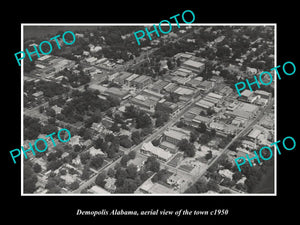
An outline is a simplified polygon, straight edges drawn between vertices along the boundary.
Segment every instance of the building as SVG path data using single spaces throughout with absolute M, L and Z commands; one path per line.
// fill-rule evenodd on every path
M 203 99 L 199 100 L 198 103 L 197 101 L 195 105 L 200 107 L 206 110 L 207 110 L 215 106 L 215 104 L 210 102 Z
M 183 68 L 179 68 L 173 73 L 172 74 L 172 75 L 177 76 L 183 77 L 187 77 L 192 75 L 192 71 L 190 70 L 188 70 Z
M 193 56 L 194 55 L 183 53 L 176 53 L 178 54 L 174 55 L 174 59 L 177 60 L 178 59 L 182 62 L 183 62 L 192 58 Z
M 118 99 L 123 100 L 129 97 L 130 96 L 129 91 L 123 90 L 119 88 L 115 87 L 109 87 L 111 88 L 107 88 L 104 93 L 105 95 L 117 97 Z
M 114 79 L 114 83 L 115 82 L 121 85 L 124 85 L 126 79 L 132 75 L 132 73 L 129 73 L 125 71 L 121 71 L 123 72 L 120 72 L 116 78 Z
M 132 85 L 139 89 L 141 89 L 147 86 L 152 83 L 151 77 L 144 75 L 142 75 L 136 78 L 137 79 L 132 80 Z
M 126 78 L 124 83 L 129 86 L 133 86 L 133 82 L 132 81 L 138 77 L 140 76 L 137 74 L 132 74 L 132 75 Z
M 95 57 L 88 57 L 90 58 L 86 58 L 85 61 L 91 65 L 95 65 L 95 64 L 98 59 Z
M 214 86 L 214 82 L 205 80 L 204 82 L 203 80 L 203 82 L 199 84 L 199 90 L 205 93 L 209 92 Z
M 149 98 L 157 101 L 163 98 L 165 96 L 161 94 L 148 89 L 144 89 L 141 94 L 145 96 L 149 97 Z
M 164 140 L 173 144 L 176 145 L 178 144 L 178 142 L 184 139 L 185 139 L 189 140 L 190 136 L 190 131 L 184 130 L 176 127 L 172 127 L 164 132 Z
M 88 151 L 90 154 L 90 155 L 94 157 L 94 156 L 98 155 L 105 156 L 105 153 L 102 152 L 101 149 L 95 149 L 92 145 L 92 147 L 88 149 Z
M 147 96 L 142 95 L 138 95 L 130 99 L 130 101 L 132 104 L 136 106 L 141 110 L 151 114 L 154 114 L 155 110 L 155 106 L 157 102 L 157 101 L 154 100 L 147 97 Z
M 112 82 L 113 81 L 118 77 L 121 76 L 120 72 L 116 72 L 116 73 L 109 75 L 108 76 L 108 81 Z
M 258 112 L 259 108 L 259 107 L 253 104 L 243 102 L 239 104 L 231 111 L 228 111 L 226 112 L 227 114 L 248 119 L 252 118 Z
M 180 85 L 184 85 L 189 81 L 192 79 L 189 77 L 188 77 L 175 76 L 171 78 L 171 81 L 176 83 Z
M 183 87 L 179 87 L 173 92 L 179 95 L 179 97 L 180 95 L 179 100 L 184 101 L 188 101 L 193 97 L 194 93 L 195 90 L 190 88 Z
M 100 92 L 101 94 L 105 93 L 105 92 L 108 88 L 101 85 L 96 84 L 93 84 L 89 85 L 88 89 L 92 90 L 96 90 Z
M 33 92 L 32 96 L 37 99 L 41 99 L 43 96 L 43 91 L 39 91 L 34 93 Z
M 194 78 L 194 79 L 189 80 L 186 84 L 188 86 L 195 88 L 199 87 L 202 82 L 202 80 Z
M 204 69 L 205 68 L 205 64 L 201 62 L 197 62 L 189 59 L 190 60 L 185 61 L 181 66 L 182 68 L 190 70 L 193 72 L 197 73 L 197 74 L 201 73 Z
M 175 91 L 179 86 L 177 84 L 173 83 L 170 83 L 163 88 L 167 93 L 171 93 Z
M 260 98 L 268 99 L 269 99 L 269 98 L 271 95 L 271 93 L 261 90 L 256 90 L 255 93 L 256 95 L 260 95 L 262 97 Z
M 87 192 L 89 193 L 96 194 L 109 194 L 111 193 L 102 188 L 96 185 L 95 185 L 89 189 L 88 190 Z
M 248 136 L 252 141 L 257 140 L 258 136 L 262 133 L 262 131 L 258 129 L 253 129 L 248 135 Z
M 158 79 L 160 80 L 158 80 L 151 85 L 150 90 L 155 91 L 153 92 L 161 93 L 165 86 L 166 86 L 170 83 L 169 82 L 162 80 Z
M 162 108 L 164 112 L 165 111 L 168 111 L 170 114 L 175 112 L 178 108 L 178 105 L 174 103 L 167 101 L 164 99 L 163 99 L 157 102 L 157 109 L 158 109 Z
M 154 146 L 152 146 L 154 145 L 150 142 L 146 143 L 143 143 L 142 148 L 141 146 L 140 152 L 144 154 L 156 157 L 156 158 L 165 162 L 169 160 L 172 156 L 173 155 L 169 152 L 164 150 L 164 149 Z

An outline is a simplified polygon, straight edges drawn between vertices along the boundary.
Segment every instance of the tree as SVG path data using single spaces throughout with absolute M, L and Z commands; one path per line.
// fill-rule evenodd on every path
M 177 122 L 176 125 L 178 128 L 181 128 L 185 125 L 183 121 L 182 122 L 181 120 Z
M 54 179 L 48 179 L 47 184 L 46 183 L 45 188 L 49 190 L 50 189 L 56 186 L 56 183 Z
M 157 182 L 162 180 L 163 176 L 165 176 L 167 174 L 167 170 L 166 169 L 162 169 L 160 170 L 152 177 L 151 181 L 153 182 Z
M 76 181 L 74 181 L 74 182 L 70 184 L 70 188 L 71 190 L 75 190 L 79 188 L 79 183 Z
M 131 164 L 127 166 L 126 171 L 128 175 L 127 176 L 128 178 L 135 179 L 137 176 L 137 167 L 135 165 Z
M 90 166 L 96 169 L 99 169 L 103 164 L 104 160 L 102 156 L 98 154 L 96 155 L 92 158 L 90 162 Z
M 135 145 L 139 144 L 142 140 L 141 141 L 140 132 L 138 131 L 134 131 L 133 133 L 132 131 L 131 138 L 131 139 Z
M 95 184 L 103 188 L 104 188 L 106 183 L 105 178 L 106 180 L 106 174 L 102 172 L 103 173 L 98 174 L 98 175 L 95 180 Z
M 198 139 L 199 135 L 199 133 L 195 130 L 194 130 L 190 133 L 190 137 L 189 141 L 192 143 L 193 143 Z
M 224 59 L 229 57 L 231 52 L 231 51 L 228 46 L 221 46 L 223 45 L 217 47 L 216 57 L 217 56 L 220 58 Z
M 120 136 L 120 145 L 125 148 L 130 148 L 132 146 L 132 142 L 130 141 L 128 136 L 126 135 L 122 135 L 124 136 Z
M 151 118 L 144 112 L 140 112 L 136 118 L 136 127 L 137 129 L 141 128 L 145 128 L 151 126 L 152 124 Z
M 125 155 L 121 158 L 120 162 L 121 166 L 126 167 L 127 165 L 127 163 L 130 159 L 131 158 L 127 155 Z
M 63 164 L 61 160 L 54 160 L 56 161 L 52 161 L 47 164 L 47 168 L 48 170 L 52 170 L 53 171 L 57 169 Z
M 125 119 L 128 118 L 126 119 L 130 118 L 134 118 L 137 117 L 138 113 L 138 110 L 132 105 L 128 106 L 126 106 L 125 109 L 125 113 L 124 111 L 123 115 Z
M 222 182 L 221 184 L 222 186 L 231 187 L 235 184 L 230 178 L 226 177 L 225 177 Z
M 208 160 L 212 158 L 212 151 L 207 151 L 209 152 L 205 155 L 205 159 Z
M 152 143 L 154 146 L 158 146 L 160 143 L 159 139 L 154 139 L 153 141 L 152 139 Z
M 198 180 L 194 185 L 187 189 L 185 193 L 204 193 L 208 191 L 208 188 L 206 183 L 202 180 Z
M 120 128 L 116 122 L 114 122 L 110 128 L 110 130 L 117 133 L 118 132 L 120 132 Z
M 198 131 L 200 133 L 205 133 L 207 129 L 206 125 L 205 125 L 202 121 L 196 129 L 196 131 Z
M 215 192 L 219 192 L 219 187 L 216 181 L 212 179 L 211 178 L 207 184 L 207 188 L 210 190 L 214 191 Z
M 40 164 L 36 163 L 35 163 L 33 167 L 33 171 L 36 173 L 40 173 L 42 168 L 41 168 Z
M 194 144 L 190 143 L 187 139 L 182 139 L 182 140 L 178 142 L 177 146 L 178 146 L 179 151 L 183 151 L 187 157 L 193 157 L 195 154 L 195 149 Z
M 74 152 L 78 153 L 79 152 L 82 150 L 81 145 L 80 147 L 77 143 L 74 147 Z
M 152 127 L 146 127 L 142 129 L 140 133 L 141 137 L 144 137 L 152 133 L 153 130 Z
M 145 163 L 146 170 L 149 170 L 153 172 L 158 172 L 160 169 L 160 165 L 159 161 L 155 158 L 156 157 L 150 156 Z
M 128 153 L 128 155 L 130 159 L 134 159 L 136 156 L 136 152 L 134 151 L 132 151 Z
M 111 168 L 109 168 L 107 172 L 107 176 L 111 177 L 111 178 L 115 176 L 115 170 Z
M 84 152 L 80 154 L 80 159 L 82 164 L 85 164 L 90 160 L 91 156 L 89 152 Z

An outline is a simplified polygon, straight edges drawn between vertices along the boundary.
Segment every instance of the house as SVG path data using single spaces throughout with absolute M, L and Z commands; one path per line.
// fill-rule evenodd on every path
M 156 157 L 156 158 L 165 162 L 169 160 L 172 156 L 173 155 L 169 152 L 164 150 L 164 149 L 154 146 L 152 146 L 154 145 L 150 142 L 146 143 L 143 143 L 142 148 L 141 146 L 140 152 L 144 154 Z
M 233 172 L 231 172 L 231 171 L 227 169 L 222 169 L 224 170 L 219 170 L 219 172 L 218 172 L 221 176 L 226 177 L 232 180 Z
M 56 106 L 58 105 L 55 105 L 51 107 L 55 112 L 56 114 L 60 114 L 62 109 L 63 108 Z
M 43 91 L 39 91 L 34 93 L 31 95 L 37 99 L 41 99 L 43 96 Z
M 105 156 L 105 153 L 102 152 L 101 149 L 95 149 L 92 145 L 92 147 L 88 149 L 88 153 L 89 152 L 91 156 L 102 155 L 100 156 Z

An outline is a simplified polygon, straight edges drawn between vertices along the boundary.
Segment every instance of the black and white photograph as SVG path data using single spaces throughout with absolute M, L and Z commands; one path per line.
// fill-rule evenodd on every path
M 1 163 L 5 177 L 2 181 L 3 208 L 4 221 L 14 222 L 17 218 L 23 218 L 21 222 L 35 224 L 48 223 L 65 224 L 154 224 L 158 223 L 177 224 L 269 224 L 280 220 L 297 221 L 298 207 L 292 203 L 297 201 L 297 178 L 299 153 L 297 149 L 298 117 L 297 69 L 298 63 L 297 6 L 288 2 L 265 4 L 258 2 L 200 2 L 190 3 L 172 1 L 172 5 L 152 2 L 110 2 L 80 2 L 38 3 L 28 2 L 23 5 L 6 7 L 1 17 L 5 28 L 2 33 L 2 94 L 1 109 L 3 133 L 3 141 Z
M 158 37 L 158 31 L 139 39 L 139 48 L 133 32 L 147 29 L 146 33 L 159 25 L 122 25 L 107 24 L 92 26 L 82 24 L 67 26 L 23 24 L 24 49 L 33 54 L 24 58 L 23 93 L 23 148 L 28 150 L 30 142 L 36 148 L 26 153 L 27 158 L 23 162 L 23 194 L 48 194 L 149 194 L 160 195 L 195 194 L 214 195 L 275 194 L 275 167 L 273 158 L 269 151 L 262 151 L 262 156 L 271 160 L 255 159 L 255 150 L 275 142 L 275 103 L 276 75 L 263 74 L 259 78 L 263 84 L 254 83 L 254 76 L 275 67 L 275 36 L 276 28 L 275 24 L 223 25 L 180 24 L 180 28 L 175 24 L 161 26 L 162 30 L 173 30 Z M 69 130 L 70 140 L 66 143 L 59 141 L 57 133 L 62 127 Z M 49 54 L 41 55 L 34 53 L 34 46 L 39 47 L 40 51 Z M 239 157 L 246 159 L 247 154 L 251 160 L 246 162 L 234 161 Z M 50 42 L 41 44 L 51 37 L 57 37 Z M 242 87 L 247 81 L 250 85 Z M 46 136 L 54 132 L 54 136 Z M 69 136 L 66 132 L 60 133 Z

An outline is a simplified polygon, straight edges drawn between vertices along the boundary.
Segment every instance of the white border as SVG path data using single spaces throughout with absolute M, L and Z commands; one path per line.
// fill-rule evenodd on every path
M 35 194 L 24 193 L 23 184 L 23 157 L 21 157 L 21 196 L 129 196 L 133 197 L 138 196 L 200 196 L 198 197 L 205 196 L 277 196 L 277 150 L 276 154 L 274 154 L 274 193 L 263 194 L 258 193 L 234 194 L 177 194 L 88 194 L 84 193 L 80 194 Z M 158 25 L 158 23 L 97 23 L 93 24 L 77 23 L 21 23 L 21 51 L 24 51 L 24 44 L 23 40 L 24 36 L 24 26 L 152 26 L 153 24 Z M 274 66 L 278 65 L 277 64 L 277 23 L 203 23 L 181 24 L 179 25 L 188 26 L 274 26 Z M 24 109 L 23 100 L 23 78 L 24 74 L 23 72 L 24 66 L 21 62 L 21 146 L 23 146 L 23 107 Z M 274 119 L 275 125 L 274 138 L 277 142 L 277 76 L 273 76 L 275 77 L 274 94 L 275 99 L 274 101 L 275 105 L 274 108 L 275 114 Z M 170 23 L 173 25 L 178 25 L 175 23 Z M 163 24 L 161 25 L 165 26 L 168 24 Z

